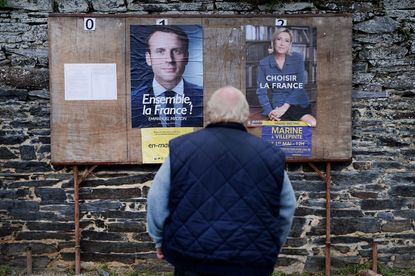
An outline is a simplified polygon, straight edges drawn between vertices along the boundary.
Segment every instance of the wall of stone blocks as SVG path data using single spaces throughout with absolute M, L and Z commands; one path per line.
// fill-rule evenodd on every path
M 34 268 L 65 268 L 74 266 L 74 221 L 72 168 L 50 165 L 50 109 L 48 83 L 48 46 L 47 23 L 48 13 L 114 13 L 207 15 L 211 14 L 236 15 L 262 15 L 348 13 L 353 14 L 353 124 L 352 128 L 353 160 L 349 163 L 332 163 L 331 209 L 332 266 L 337 267 L 370 261 L 371 243 L 374 239 L 378 245 L 379 263 L 396 267 L 415 267 L 415 118 L 415 2 L 411 0 L 311 1 L 272 1 L 235 2 L 204 0 L 199 1 L 77 0 L 2 0 L 0 6 L 0 263 L 22 268 L 26 265 L 25 249 L 32 246 Z M 172 268 L 155 260 L 154 247 L 145 231 L 146 195 L 158 166 L 152 165 L 134 166 L 99 166 L 81 185 L 80 194 L 82 262 L 109 262 L 133 266 L 148 266 L 160 271 Z M 307 164 L 290 164 L 287 168 L 299 201 L 288 243 L 283 247 L 277 269 L 288 271 L 323 271 L 325 240 L 325 184 Z M 320 170 L 325 171 L 325 164 L 317 164 Z

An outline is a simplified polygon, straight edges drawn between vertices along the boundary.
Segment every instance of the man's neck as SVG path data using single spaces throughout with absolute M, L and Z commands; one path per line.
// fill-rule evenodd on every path
M 184 82 L 185 81 L 181 80 L 174 86 L 166 88 L 166 87 L 159 83 L 158 83 L 156 79 L 153 79 L 153 91 L 155 96 L 159 96 L 160 95 L 166 91 L 173 91 L 178 94 L 180 95 L 184 95 Z
M 181 80 L 181 78 L 176 80 L 175 80 L 171 82 L 166 82 L 160 81 L 156 79 L 157 82 L 167 90 L 170 90 L 177 86 Z

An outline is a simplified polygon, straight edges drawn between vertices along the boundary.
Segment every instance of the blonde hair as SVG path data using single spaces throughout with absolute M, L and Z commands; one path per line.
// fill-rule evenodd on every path
M 285 32 L 289 34 L 290 38 L 290 40 L 291 46 L 290 46 L 287 54 L 290 55 L 292 55 L 293 51 L 292 47 L 293 39 L 293 35 L 292 31 L 285 27 L 281 27 L 283 28 L 279 28 L 273 33 L 272 38 L 271 45 L 272 43 L 272 50 L 274 54 L 275 52 L 275 41 L 280 33 L 281 33 Z
M 226 86 L 219 89 L 214 92 L 210 98 L 207 104 L 207 115 L 208 123 L 230 122 L 234 122 L 244 124 L 247 122 L 249 114 L 249 106 L 246 99 L 245 95 L 241 91 L 234 87 L 230 86 Z

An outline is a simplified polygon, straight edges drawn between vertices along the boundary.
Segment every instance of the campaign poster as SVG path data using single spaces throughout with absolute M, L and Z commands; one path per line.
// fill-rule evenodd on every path
M 131 94 L 131 118 L 133 128 L 185 127 L 203 127 L 203 29 L 201 25 L 130 25 Z
M 250 108 L 249 127 L 261 127 L 263 121 L 301 121 L 312 127 L 317 127 L 316 105 L 317 85 L 317 53 L 316 28 L 305 26 L 262 26 L 246 25 L 245 30 L 246 52 L 246 94 Z
M 295 157 L 312 157 L 312 127 L 301 121 L 281 121 L 277 122 L 273 121 L 264 121 L 262 128 L 262 139 L 273 144 L 284 152 L 286 158 Z
M 189 127 L 182 127 L 180 128 L 145 128 L 141 130 L 142 136 L 142 153 L 143 163 L 163 163 L 169 152 L 169 148 L 168 144 L 170 140 L 177 137 L 194 131 L 194 129 Z

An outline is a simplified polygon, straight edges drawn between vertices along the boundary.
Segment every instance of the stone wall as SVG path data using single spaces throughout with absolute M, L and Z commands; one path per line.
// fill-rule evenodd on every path
M 0 263 L 18 267 L 25 267 L 25 249 L 32 246 L 34 268 L 66 268 L 74 265 L 73 179 L 71 167 L 51 166 L 50 161 L 50 109 L 48 85 L 48 49 L 47 18 L 49 12 L 78 13 L 86 12 L 152 14 L 232 14 L 245 15 L 347 13 L 353 13 L 353 162 L 332 165 L 332 222 L 332 267 L 365 262 L 370 259 L 372 239 L 378 242 L 379 263 L 397 267 L 415 267 L 415 147 L 414 143 L 415 103 L 415 2 L 411 0 L 312 1 L 306 2 L 292 1 L 282 5 L 280 1 L 187 1 L 167 0 L 149 1 L 127 0 L 1 0 L 0 5 L 0 250 Z M 149 186 L 158 166 L 99 166 L 80 188 L 82 241 L 82 262 L 107 262 L 136 266 L 157 264 L 156 270 L 171 269 L 155 261 L 153 246 L 145 230 L 146 197 Z M 290 164 L 288 168 L 298 200 L 298 208 L 288 243 L 283 249 L 278 263 L 280 269 L 291 271 L 324 271 L 325 223 L 325 185 L 307 164 Z M 324 164 L 317 164 L 324 171 Z

